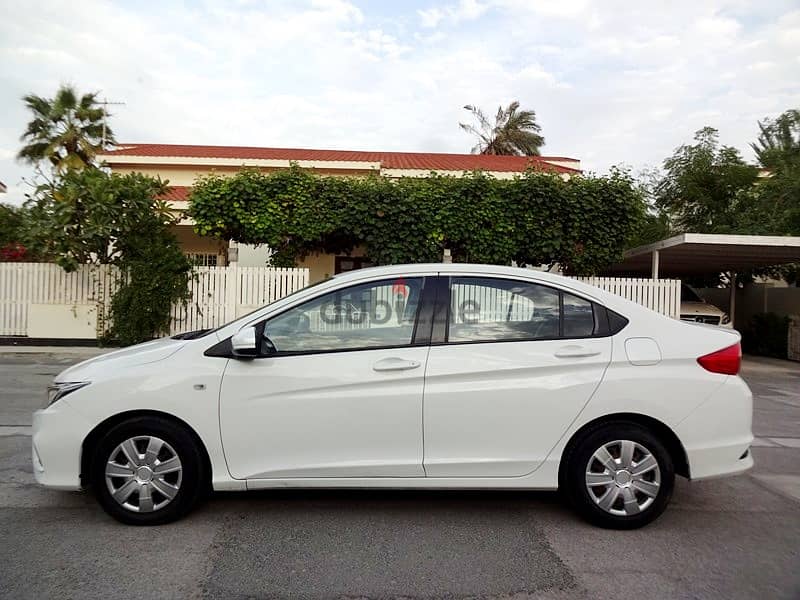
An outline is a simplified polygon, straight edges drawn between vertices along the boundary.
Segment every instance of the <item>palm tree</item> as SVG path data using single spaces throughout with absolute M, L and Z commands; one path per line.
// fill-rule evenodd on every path
M 463 106 L 478 121 L 478 126 L 465 123 L 459 123 L 460 127 L 465 131 L 476 136 L 479 140 L 470 152 L 475 153 L 494 155 L 515 155 L 536 156 L 540 155 L 540 147 L 544 145 L 544 139 L 540 134 L 541 129 L 536 120 L 535 110 L 519 110 L 520 105 L 519 101 L 512 101 L 505 110 L 501 105 L 497 110 L 494 126 L 480 109 L 472 105 Z
M 775 169 L 782 165 L 800 162 L 800 110 L 792 109 L 785 112 L 775 119 L 767 119 L 758 122 L 760 132 L 757 142 L 750 145 L 761 164 L 766 168 Z
M 112 130 L 105 123 L 106 112 L 97 99 L 97 93 L 85 94 L 79 98 L 73 86 L 61 86 L 53 99 L 44 98 L 31 93 L 22 98 L 35 117 L 28 124 L 25 132 L 20 139 L 27 144 L 17 154 L 18 159 L 34 165 L 42 161 L 49 161 L 54 171 L 60 173 L 73 169 L 81 169 L 92 164 L 97 153 L 102 151 L 104 143 L 115 144 Z

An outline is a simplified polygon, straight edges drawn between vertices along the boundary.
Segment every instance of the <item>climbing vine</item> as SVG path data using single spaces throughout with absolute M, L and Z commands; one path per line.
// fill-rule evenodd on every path
M 362 245 L 375 264 L 389 264 L 440 261 L 444 248 L 450 249 L 456 262 L 534 265 L 559 263 L 566 272 L 590 274 L 619 259 L 626 239 L 638 228 L 643 215 L 643 202 L 626 172 L 614 171 L 606 177 L 574 177 L 566 181 L 554 174 L 530 171 L 509 180 L 500 180 L 478 171 L 458 177 L 440 175 L 392 180 L 381 176 L 349 177 L 322 176 L 295 166 L 287 170 L 266 173 L 247 168 L 230 177 L 214 174 L 197 179 L 190 195 L 190 211 L 198 234 L 249 244 L 266 244 L 273 250 L 272 263 L 277 266 L 290 266 L 311 252 L 345 252 Z

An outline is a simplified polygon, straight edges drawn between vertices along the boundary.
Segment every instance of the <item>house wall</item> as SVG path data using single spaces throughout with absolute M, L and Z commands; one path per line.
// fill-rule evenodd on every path
M 297 263 L 298 268 L 309 268 L 309 282 L 314 283 L 332 277 L 335 273 L 335 256 L 332 254 L 327 254 L 313 253 Z
M 183 252 L 187 254 L 212 254 L 217 255 L 217 264 L 221 266 L 225 265 L 226 253 L 226 242 L 213 238 L 200 236 L 194 232 L 192 227 L 187 225 L 177 225 L 171 229 L 176 236 Z
M 296 264 L 298 268 L 309 268 L 309 282 L 314 283 L 332 277 L 335 273 L 335 262 L 336 254 L 312 253 Z M 346 256 L 361 257 L 365 256 L 365 251 L 363 247 L 356 247 L 352 252 L 339 254 L 341 256 L 348 255 Z
M 156 166 L 144 165 L 136 165 L 134 166 L 113 166 L 113 172 L 123 174 L 138 172 L 153 177 L 159 177 L 164 180 L 168 180 L 169 184 L 175 186 L 192 186 L 198 176 L 211 173 L 212 169 L 207 169 L 188 167 L 173 167 L 157 165 Z M 239 169 L 218 169 L 217 172 L 234 174 Z
M 191 187 L 199 176 L 207 175 L 213 173 L 225 176 L 233 175 L 240 171 L 243 165 L 231 166 L 183 166 L 161 165 L 116 165 L 112 166 L 113 172 L 123 174 L 137 172 L 154 177 L 159 177 L 163 180 L 167 180 L 171 186 L 184 186 Z M 360 169 L 336 169 L 312 168 L 315 174 L 351 176 L 368 174 L 370 170 Z M 262 171 L 283 170 L 276 168 L 260 167 Z
M 112 165 L 113 172 L 123 174 L 138 172 L 143 174 L 168 180 L 170 185 L 191 187 L 199 176 L 215 173 L 221 175 L 234 175 L 245 165 L 225 165 L 219 166 L 185 165 L 131 164 Z M 311 167 L 316 174 L 346 176 L 363 176 L 375 171 L 365 168 L 359 169 L 351 168 L 347 169 L 339 168 Z M 431 170 L 413 169 L 381 169 L 380 173 L 389 178 L 412 177 L 426 177 L 430 175 Z M 490 171 L 490 175 L 497 179 L 512 179 L 522 174 L 514 171 Z M 284 169 L 279 167 L 258 167 L 263 171 L 267 172 Z M 457 177 L 463 176 L 462 172 L 443 172 L 450 176 Z M 561 173 L 561 178 L 565 180 L 570 178 L 570 173 Z
M 241 244 L 236 244 L 238 251 L 238 257 L 237 262 L 239 266 L 246 267 L 261 267 L 266 266 L 271 253 L 269 247 L 265 245 L 258 245 L 260 246 Z

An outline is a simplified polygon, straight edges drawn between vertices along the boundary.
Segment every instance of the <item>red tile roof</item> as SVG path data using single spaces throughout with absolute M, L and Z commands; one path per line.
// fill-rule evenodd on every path
M 547 160 L 574 160 L 557 157 L 494 156 L 488 155 L 430 153 L 390 152 L 245 147 L 159 144 L 122 144 L 115 150 L 107 151 L 104 156 L 111 157 L 136 156 L 141 157 L 184 157 L 191 158 L 256 159 L 302 161 L 338 161 L 379 163 L 383 169 L 401 169 L 447 171 L 468 171 L 472 170 L 522 172 L 529 167 L 561 173 L 577 173 L 581 170 L 558 165 L 549 164 Z
M 185 186 L 170 186 L 165 193 L 160 198 L 163 200 L 173 202 L 184 201 L 188 201 L 188 197 L 191 187 Z

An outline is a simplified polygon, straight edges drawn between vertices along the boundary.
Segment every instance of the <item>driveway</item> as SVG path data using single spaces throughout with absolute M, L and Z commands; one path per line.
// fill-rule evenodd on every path
M 133 528 L 119 525 L 104 514 L 88 494 L 47 491 L 33 484 L 30 454 L 30 412 L 42 403 L 44 388 L 56 373 L 80 358 L 63 352 L 0 355 L 0 596 L 10 598 L 351 598 L 781 598 L 800 598 L 800 364 L 748 358 L 742 372 L 755 394 L 756 467 L 745 476 L 690 484 L 679 478 L 672 505 L 660 519 L 644 530 L 621 532 L 596 529 L 578 520 L 554 493 L 313 491 L 218 494 L 183 521 L 159 528 Z

